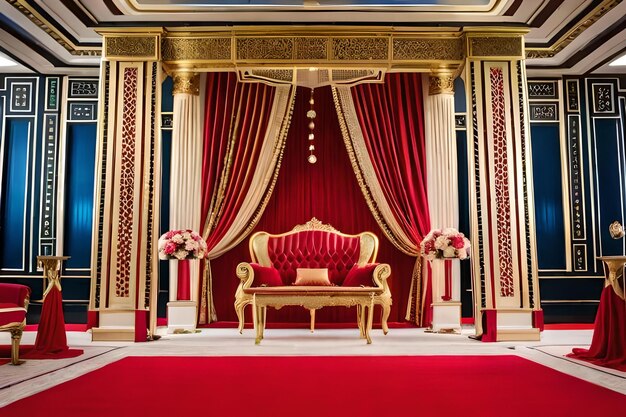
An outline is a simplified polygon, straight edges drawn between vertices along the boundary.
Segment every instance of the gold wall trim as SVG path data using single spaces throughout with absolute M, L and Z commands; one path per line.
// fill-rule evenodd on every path
M 602 17 L 623 1 L 624 0 L 605 0 L 579 21 L 568 31 L 564 35 L 551 45 L 547 47 L 530 47 L 526 48 L 526 58 L 548 58 L 553 57 L 565 48 L 587 29 L 597 22 Z
M 23 0 L 5 0 L 11 5 L 19 11 L 25 16 L 34 24 L 50 36 L 54 40 L 71 54 L 78 56 L 99 56 L 101 53 L 101 48 L 97 47 L 85 47 L 77 45 L 74 43 L 58 30 L 47 20 L 27 3 Z
M 160 48 L 159 35 L 153 35 L 131 34 L 126 33 L 122 34 L 110 35 L 104 34 L 104 50 L 103 59 L 123 61 L 125 60 L 140 61 L 151 61 L 160 60 Z

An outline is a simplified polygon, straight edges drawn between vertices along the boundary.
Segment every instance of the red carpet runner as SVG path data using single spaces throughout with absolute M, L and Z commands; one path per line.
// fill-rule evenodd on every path
M 208 416 L 224 417 L 263 416 L 438 416 L 568 416 L 609 416 L 622 409 L 626 401 L 625 396 L 515 356 L 464 356 L 366 357 L 131 357 L 7 406 L 0 413 L 3 417 L 49 415 L 68 417 Z

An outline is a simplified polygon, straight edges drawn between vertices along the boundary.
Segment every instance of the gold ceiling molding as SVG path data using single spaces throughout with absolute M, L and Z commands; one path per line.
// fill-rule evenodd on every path
M 11 5 L 27 17 L 30 21 L 47 34 L 54 40 L 71 54 L 78 56 L 99 56 L 101 53 L 101 48 L 97 47 L 82 47 L 75 44 L 62 33 L 56 29 L 53 25 L 34 9 L 24 0 L 5 0 Z
M 553 57 L 565 48 L 587 29 L 597 22 L 602 17 L 623 1 L 624 0 L 605 0 L 578 22 L 560 38 L 551 45 L 547 47 L 530 47 L 526 48 L 526 58 L 549 58 Z
M 442 4 L 422 5 L 418 8 L 411 5 L 394 7 L 395 10 L 402 12 L 410 12 L 414 14 L 435 13 L 443 14 L 458 13 L 477 13 L 498 14 L 506 5 L 509 0 L 491 0 L 486 4 L 473 5 L 469 4 Z M 221 4 L 191 2 L 174 4 L 165 4 L 161 2 L 150 2 L 134 0 L 123 0 L 125 6 L 136 14 L 144 14 L 161 13 L 174 14 L 183 13 L 187 14 L 192 13 L 196 14 L 214 12 L 215 7 Z M 341 5 L 327 5 L 321 4 L 304 6 L 299 4 L 278 6 L 269 4 L 242 4 L 237 6 L 240 10 L 269 11 L 273 13 L 289 11 L 345 11 L 345 7 Z M 379 10 L 380 6 L 360 5 L 352 5 L 354 11 Z

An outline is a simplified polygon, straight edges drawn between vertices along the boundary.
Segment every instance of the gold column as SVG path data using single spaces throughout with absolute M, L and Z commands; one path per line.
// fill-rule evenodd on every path
M 156 245 L 159 230 L 160 172 L 160 125 L 161 85 L 160 40 L 162 29 L 147 28 L 125 33 L 103 29 L 103 57 L 100 76 L 96 189 L 92 251 L 92 282 L 88 322 L 93 326 L 93 340 L 116 340 L 141 341 L 147 338 L 142 329 L 147 326 L 149 309 L 156 306 L 158 268 Z M 156 323 L 151 323 L 151 331 Z
M 432 71 L 429 77 L 429 94 L 430 96 L 442 94 L 454 94 L 454 79 L 456 78 L 454 73 L 450 71 L 442 70 L 438 69 Z
M 543 321 L 538 284 L 531 153 L 524 43 L 524 32 L 518 31 L 485 32 L 482 28 L 465 33 L 467 56 L 465 66 L 465 76 L 468 100 L 468 145 L 472 243 L 476 334 L 486 341 L 523 340 L 539 340 Z M 483 317 L 487 318 L 487 327 L 483 328 Z
M 199 83 L 200 79 L 199 74 L 192 72 L 181 71 L 177 71 L 172 74 L 173 82 L 173 95 L 182 94 L 188 94 L 196 96 L 200 95 L 199 94 Z
M 169 198 L 170 204 L 170 212 L 169 225 L 170 229 L 190 229 L 202 235 L 200 222 L 203 131 L 200 94 L 200 74 L 181 69 L 172 71 L 174 100 L 173 107 L 173 121 L 171 155 L 170 190 Z M 168 332 L 192 331 L 196 328 L 198 299 L 200 280 L 199 261 L 191 261 L 189 274 L 191 294 L 191 298 L 181 300 L 177 299 L 178 279 L 178 262 L 170 262 L 169 275 L 169 301 L 167 305 L 168 317 Z

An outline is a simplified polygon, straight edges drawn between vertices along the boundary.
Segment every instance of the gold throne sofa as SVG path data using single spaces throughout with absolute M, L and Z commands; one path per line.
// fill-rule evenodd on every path
M 392 271 L 389 264 L 375 264 L 378 248 L 378 239 L 372 232 L 365 232 L 355 235 L 344 234 L 314 218 L 303 225 L 299 225 L 289 232 L 275 235 L 264 232 L 258 232 L 251 236 L 249 243 L 252 262 L 241 262 L 237 268 L 237 276 L 241 281 L 236 292 L 235 307 L 239 321 L 239 332 L 243 330 L 245 305 L 254 304 L 255 297 L 264 297 L 264 305 L 279 308 L 285 305 L 300 305 L 311 310 L 311 332 L 314 328 L 315 309 L 330 305 L 357 306 L 357 320 L 362 336 L 370 341 L 369 336 L 366 332 L 365 307 L 382 306 L 381 323 L 384 333 L 388 332 L 387 320 L 390 312 L 392 301 L 387 279 Z M 255 329 L 259 314 L 264 328 L 265 309 L 255 311 Z M 371 304 L 363 303 L 363 294 L 371 295 Z M 257 344 L 263 338 L 259 334 L 257 328 Z M 326 275 L 319 280 L 318 274 Z

